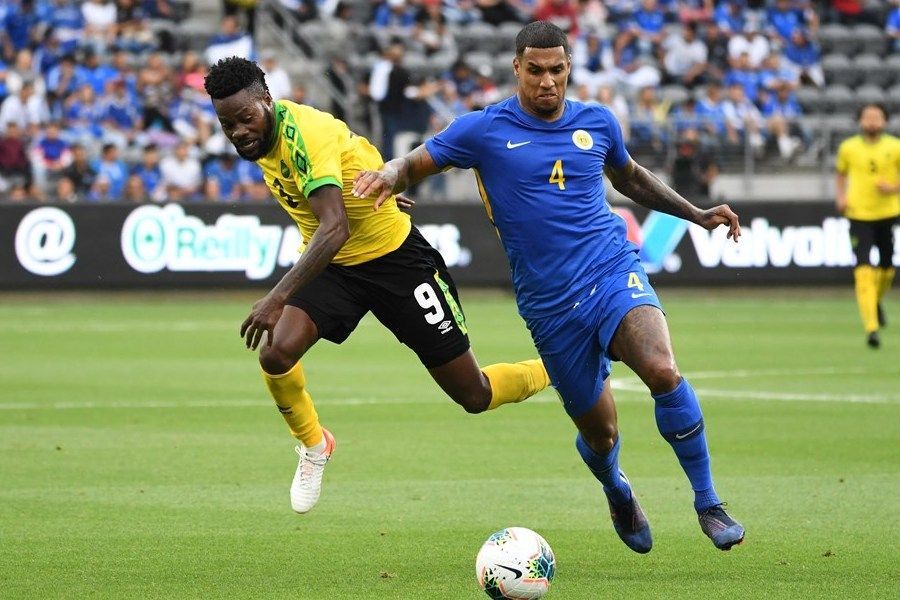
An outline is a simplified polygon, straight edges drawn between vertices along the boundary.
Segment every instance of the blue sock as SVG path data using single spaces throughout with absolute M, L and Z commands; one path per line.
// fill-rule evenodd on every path
M 695 495 L 694 506 L 698 512 L 721 503 L 714 488 L 710 466 L 710 458 L 704 431 L 704 423 L 700 406 L 692 386 L 683 378 L 675 389 L 667 393 L 654 395 L 656 420 L 659 431 L 672 447 L 690 482 Z
M 616 505 L 631 500 L 631 490 L 629 486 L 620 475 L 618 460 L 620 441 L 618 437 L 613 446 L 607 454 L 601 455 L 595 452 L 585 441 L 579 432 L 576 438 L 576 446 L 583 460 L 597 480 L 601 482 L 605 491 Z

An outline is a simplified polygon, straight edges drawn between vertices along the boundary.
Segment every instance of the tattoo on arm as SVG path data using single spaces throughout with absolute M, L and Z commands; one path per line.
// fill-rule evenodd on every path
M 397 170 L 397 180 L 392 190 L 393 193 L 399 193 L 429 176 L 440 172 L 430 154 L 427 150 L 424 145 L 420 145 L 405 156 L 391 161 L 386 165 Z
M 615 189 L 636 203 L 656 211 L 667 213 L 692 222 L 697 222 L 702 211 L 672 189 L 651 172 L 645 168 L 633 162 L 618 170 L 608 170 L 607 174 Z

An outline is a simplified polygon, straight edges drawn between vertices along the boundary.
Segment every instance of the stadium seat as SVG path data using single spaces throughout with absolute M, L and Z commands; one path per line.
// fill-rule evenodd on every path
M 828 86 L 824 92 L 824 98 L 830 112 L 837 113 L 850 113 L 855 109 L 856 103 L 856 97 L 848 86 L 839 84 Z
M 887 91 L 885 102 L 886 106 L 891 113 L 900 113 L 900 83 L 896 84 Z
M 479 67 L 486 65 L 493 68 L 493 62 L 494 58 L 491 53 L 479 51 L 474 51 L 466 54 L 464 58 L 466 63 L 474 70 L 477 71 Z
M 887 128 L 889 132 L 896 136 L 900 136 L 900 115 L 896 115 L 890 118 Z
M 852 30 L 848 27 L 837 24 L 826 24 L 820 28 L 818 38 L 824 52 L 841 54 L 846 56 L 853 55 L 859 47 L 859 42 L 854 36 Z
M 856 93 L 857 104 L 862 105 L 868 103 L 884 103 L 886 96 L 885 91 L 879 86 L 870 84 L 866 84 L 856 89 L 855 93 Z
M 830 155 L 834 153 L 842 141 L 854 135 L 858 132 L 858 125 L 855 121 L 852 115 L 845 114 L 839 115 L 830 115 L 825 118 L 823 124 L 826 130 L 821 133 L 828 133 L 828 154 Z
M 494 27 L 482 22 L 475 22 L 460 30 L 459 34 L 456 38 L 457 45 L 460 52 L 462 54 L 474 51 L 483 51 L 484 48 L 493 46 L 497 33 Z
M 825 72 L 826 80 L 831 83 L 848 86 L 852 87 L 858 83 L 861 77 L 861 73 L 857 71 L 850 59 L 845 55 L 836 53 L 825 56 L 822 60 L 822 66 Z
M 854 67 L 861 75 L 862 81 L 882 87 L 888 87 L 894 80 L 897 75 L 897 71 L 875 54 L 860 54 L 854 58 L 853 63 Z
M 799 102 L 804 111 L 808 113 L 822 113 L 828 111 L 828 104 L 825 99 L 824 94 L 820 89 L 810 86 L 805 86 L 798 89 L 796 93 Z
M 887 47 L 887 39 L 884 31 L 876 26 L 868 24 L 862 24 L 854 26 L 852 31 L 854 37 L 860 45 L 860 51 L 879 55 L 883 55 Z

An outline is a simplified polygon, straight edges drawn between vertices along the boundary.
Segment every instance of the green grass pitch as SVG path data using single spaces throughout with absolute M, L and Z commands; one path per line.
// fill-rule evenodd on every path
M 369 318 L 343 347 L 321 342 L 303 361 L 321 419 L 336 434 L 337 446 L 317 508 L 305 517 L 291 512 L 287 491 L 296 463 L 285 425 L 265 393 L 254 355 L 244 349 L 236 332 L 256 295 L 4 295 L 0 310 L 0 598 L 479 598 L 473 559 L 484 538 L 501 527 L 520 524 L 544 534 L 557 555 L 558 573 L 548 598 L 897 598 L 900 520 L 900 308 L 888 301 L 889 324 L 878 352 L 866 349 L 850 289 L 825 292 L 663 291 L 680 368 L 697 388 L 704 406 L 718 489 L 748 531 L 745 543 L 727 554 L 717 551 L 698 529 L 687 484 L 670 450 L 656 432 L 651 400 L 625 366 L 614 367 L 623 444 L 622 460 L 651 522 L 656 546 L 648 556 L 634 555 L 613 533 L 600 487 L 588 474 L 574 448 L 574 431 L 552 391 L 487 415 L 468 415 L 445 399 L 412 354 Z M 527 359 L 535 353 L 509 296 L 463 291 L 473 345 L 481 363 Z

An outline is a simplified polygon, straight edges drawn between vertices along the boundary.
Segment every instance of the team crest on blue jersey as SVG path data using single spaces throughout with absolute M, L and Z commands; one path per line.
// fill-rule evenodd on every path
M 579 148 L 583 150 L 590 150 L 593 146 L 594 141 L 591 135 L 586 130 L 579 129 L 574 132 L 572 136 L 573 143 Z

